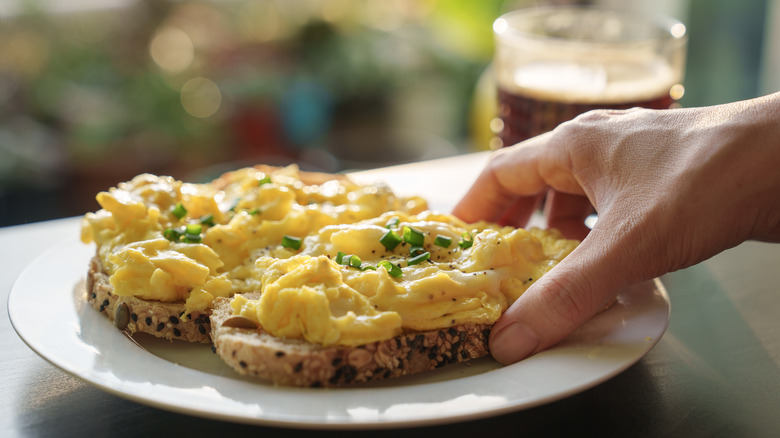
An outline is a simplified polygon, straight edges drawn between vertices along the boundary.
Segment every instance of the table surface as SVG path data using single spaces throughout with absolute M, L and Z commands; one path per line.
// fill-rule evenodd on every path
M 376 436 L 443 434 L 461 436 L 477 434 L 544 436 L 576 435 L 625 436 L 780 436 L 780 320 L 776 316 L 780 306 L 780 245 L 747 242 L 698 265 L 661 277 L 671 299 L 672 309 L 669 327 L 657 345 L 636 364 L 608 381 L 586 391 L 555 402 L 509 414 L 479 420 L 417 429 L 371 431 Z M 143 405 L 109 394 L 51 365 L 27 347 L 12 329 L 7 310 L 8 294 L 18 274 L 40 254 L 67 235 L 79 232 L 79 217 L 0 228 L 0 296 L 4 314 L 0 321 L 0 373 L 0 436 L 139 436 L 144 434 L 207 435 L 217 432 L 224 434 L 242 432 L 274 437 L 289 434 L 290 430 L 230 423 L 188 416 Z M 448 210 L 471 183 L 488 155 L 481 153 L 360 173 L 357 178 L 384 178 L 397 192 L 415 192 L 436 198 L 433 209 Z M 314 431 L 319 435 L 350 436 L 364 431 Z

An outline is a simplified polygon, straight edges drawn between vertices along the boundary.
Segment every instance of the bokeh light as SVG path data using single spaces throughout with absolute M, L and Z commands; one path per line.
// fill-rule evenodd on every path
M 681 99 L 684 95 L 685 91 L 685 87 L 681 84 L 676 84 L 671 87 L 669 95 L 675 100 L 677 100 Z
M 171 26 L 167 26 L 160 29 L 151 41 L 149 49 L 150 54 L 155 63 L 162 69 L 167 72 L 173 74 L 179 73 L 185 70 L 191 65 L 194 58 L 194 46 L 190 37 L 183 30 Z
M 685 36 L 687 31 L 685 25 L 681 23 L 676 23 L 676 24 L 672 26 L 671 31 L 672 36 L 676 38 L 681 38 Z
M 216 83 L 209 79 L 202 77 L 197 77 L 187 81 L 181 88 L 181 103 L 186 112 L 195 117 L 200 118 L 206 118 L 212 116 L 219 110 L 222 99 L 222 95 L 220 90 Z

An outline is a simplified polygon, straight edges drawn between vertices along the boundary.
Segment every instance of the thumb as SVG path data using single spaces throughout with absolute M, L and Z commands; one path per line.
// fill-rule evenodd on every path
M 604 254 L 588 244 L 594 240 L 586 238 L 575 250 L 555 267 L 544 275 L 513 303 L 495 324 L 491 332 L 489 341 L 491 353 L 496 360 L 505 364 L 513 363 L 546 349 L 556 344 L 605 307 L 610 300 L 616 296 L 622 286 L 613 269 L 608 269 L 611 265 L 594 254 Z

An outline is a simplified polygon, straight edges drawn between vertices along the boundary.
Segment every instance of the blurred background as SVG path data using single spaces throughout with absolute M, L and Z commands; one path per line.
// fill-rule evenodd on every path
M 257 163 L 278 164 L 299 163 L 303 169 L 331 172 L 364 169 L 488 149 L 495 93 L 484 75 L 493 51 L 492 22 L 501 14 L 515 8 L 541 4 L 584 2 L 483 0 L 225 0 L 221 1 L 125 0 L 0 0 L 0 226 L 78 215 L 98 208 L 93 195 L 145 171 L 195 182 L 205 181 L 228 169 Z M 780 0 L 660 0 L 594 1 L 674 16 L 687 24 L 690 37 L 683 106 L 707 105 L 753 97 L 780 89 Z

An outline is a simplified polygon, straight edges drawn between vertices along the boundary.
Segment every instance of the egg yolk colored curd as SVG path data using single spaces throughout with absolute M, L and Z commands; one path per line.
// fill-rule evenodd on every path
M 327 346 L 340 345 L 354 346 L 393 337 L 403 332 L 440 329 L 463 323 L 491 323 L 539 277 L 548 271 L 574 249 L 578 242 L 562 238 L 558 231 L 504 227 L 484 222 L 467 224 L 453 216 L 429 211 L 423 198 L 400 198 L 384 185 L 358 185 L 342 178 L 318 184 L 305 184 L 295 165 L 268 173 L 255 168 L 240 169 L 207 184 L 186 183 L 167 177 L 144 174 L 96 196 L 102 209 L 84 216 L 81 241 L 96 243 L 98 257 L 116 295 L 168 302 L 185 302 L 185 313 L 208 310 L 216 297 L 232 297 L 233 314 L 245 316 L 276 337 L 302 339 Z M 245 292 L 261 292 L 259 299 L 246 299 Z

